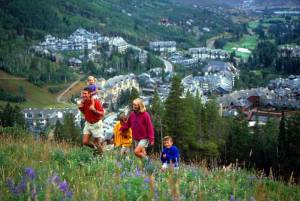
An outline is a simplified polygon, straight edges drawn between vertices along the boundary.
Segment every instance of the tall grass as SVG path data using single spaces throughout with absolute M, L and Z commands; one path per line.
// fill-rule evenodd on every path
M 178 171 L 172 170 L 165 172 L 160 171 L 160 162 L 153 159 L 153 166 L 145 168 L 142 162 L 131 155 L 126 158 L 118 155 L 116 151 L 105 152 L 103 156 L 94 155 L 89 148 L 74 147 L 67 144 L 44 141 L 36 141 L 29 137 L 23 137 L 18 139 L 2 134 L 0 138 L 1 142 L 0 147 L 0 200 L 115 200 L 227 200 L 231 199 L 250 200 L 299 200 L 300 194 L 299 186 L 289 185 L 262 177 L 258 177 L 253 173 L 233 168 L 225 171 L 217 169 L 209 171 L 204 167 L 196 165 L 182 165 Z

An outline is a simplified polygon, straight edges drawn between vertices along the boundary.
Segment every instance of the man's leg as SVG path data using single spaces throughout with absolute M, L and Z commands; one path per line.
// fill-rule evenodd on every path
M 100 153 L 104 152 L 103 151 L 102 139 L 97 137 L 98 138 L 94 138 L 94 143 L 96 146 L 99 152 Z
M 83 145 L 87 146 L 94 149 L 95 147 L 95 145 L 91 143 L 90 142 L 90 134 L 83 134 Z

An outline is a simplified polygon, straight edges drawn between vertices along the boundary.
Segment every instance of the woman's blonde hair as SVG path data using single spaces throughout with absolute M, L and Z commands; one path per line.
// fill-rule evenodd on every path
M 139 108 L 139 112 L 145 112 L 146 110 L 145 104 L 144 103 L 142 99 L 141 98 L 137 98 L 133 100 L 133 104 L 134 103 L 138 104 Z

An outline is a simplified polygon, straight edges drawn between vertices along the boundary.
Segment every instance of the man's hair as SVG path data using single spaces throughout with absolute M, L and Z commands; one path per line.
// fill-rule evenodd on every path
M 92 93 L 94 91 L 89 87 L 88 86 L 84 88 L 83 91 L 89 91 L 87 92 Z
M 163 138 L 163 142 L 171 140 L 169 141 L 173 142 L 173 138 L 170 136 L 166 136 Z
M 142 99 L 141 98 L 137 98 L 132 101 L 136 103 L 139 105 L 139 112 L 145 112 L 146 110 L 145 104 L 144 103 Z

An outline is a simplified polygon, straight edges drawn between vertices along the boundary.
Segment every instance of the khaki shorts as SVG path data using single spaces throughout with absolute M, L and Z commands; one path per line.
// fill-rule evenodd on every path
M 89 134 L 93 136 L 95 138 L 99 138 L 104 139 L 103 131 L 103 127 L 102 120 L 101 120 L 97 122 L 93 124 L 92 124 L 86 121 L 85 124 L 83 131 L 83 134 Z
M 147 148 L 149 144 L 149 140 L 147 139 L 143 139 L 138 141 L 136 140 L 134 140 L 135 147 L 140 146 L 141 146 L 145 148 Z

